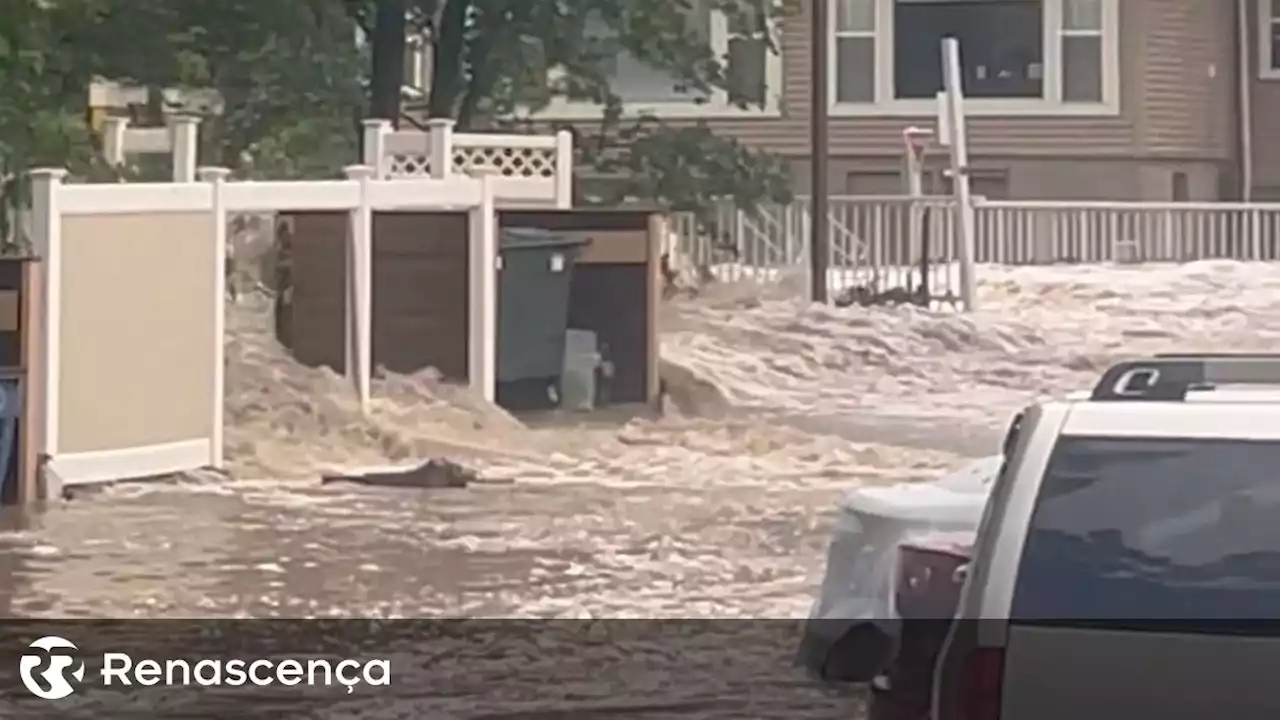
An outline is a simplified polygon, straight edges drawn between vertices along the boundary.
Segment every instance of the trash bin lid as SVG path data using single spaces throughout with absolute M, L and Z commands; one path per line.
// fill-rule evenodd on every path
M 506 249 L 561 246 L 566 247 L 571 247 L 585 244 L 585 241 L 577 238 L 570 238 L 555 232 L 537 228 L 506 228 L 501 231 L 500 245 L 502 249 Z

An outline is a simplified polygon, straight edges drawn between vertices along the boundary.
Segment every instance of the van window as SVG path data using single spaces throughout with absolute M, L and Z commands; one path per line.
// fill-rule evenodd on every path
M 1049 463 L 1031 521 L 1012 600 L 1011 620 L 1084 620 L 1097 621 L 1274 618 L 1280 603 L 1280 441 L 1064 437 L 1059 442 Z

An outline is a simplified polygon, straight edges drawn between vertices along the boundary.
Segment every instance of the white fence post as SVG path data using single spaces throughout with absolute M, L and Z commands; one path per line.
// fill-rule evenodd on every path
M 487 401 L 494 402 L 496 398 L 498 272 L 499 268 L 498 231 L 494 200 L 496 173 L 492 168 L 476 168 L 471 174 L 482 181 L 482 203 L 470 212 L 469 223 L 468 266 L 470 276 L 468 306 L 468 377 L 470 387 Z
M 558 209 L 568 209 L 573 207 L 574 155 L 573 134 L 567 130 L 560 130 L 556 136 L 555 189 L 556 205 Z
M 429 132 L 429 145 L 430 177 L 437 179 L 447 179 L 452 175 L 453 165 L 453 136 L 454 120 L 445 118 L 434 118 L 427 121 Z
M 348 286 L 347 317 L 347 376 L 352 379 L 362 414 L 369 412 L 371 389 L 372 339 L 372 218 L 370 186 L 374 176 L 374 169 L 368 166 L 348 166 L 345 171 L 348 178 L 360 182 L 360 206 L 350 214 L 350 232 L 347 270 Z
M 125 163 L 125 139 L 129 121 L 122 117 L 108 117 L 103 120 L 102 135 L 103 155 L 107 163 L 113 167 L 119 167 Z
M 196 182 L 198 149 L 198 118 L 189 116 L 171 115 L 167 119 L 172 157 L 172 170 L 174 182 L 187 183 Z
M 967 133 L 962 86 L 962 71 L 959 40 L 946 37 L 942 42 L 942 58 L 946 103 L 945 126 L 949 135 L 951 154 L 951 173 L 959 217 L 959 229 L 960 233 L 958 253 L 960 264 L 960 294 L 965 311 L 976 309 L 976 272 L 974 258 L 976 224 L 970 182 L 968 162 Z
M 391 130 L 391 123 L 384 119 L 367 119 L 362 122 L 363 128 L 363 144 L 362 161 L 363 165 L 373 168 L 375 173 L 375 179 L 383 179 L 387 176 L 388 165 L 386 161 L 386 136 Z
M 230 175 L 230 169 L 218 167 L 202 167 L 197 170 L 198 180 L 212 184 L 212 210 L 214 217 L 214 252 L 216 264 L 214 287 L 215 318 L 214 327 L 214 364 L 215 370 L 213 396 L 214 420 L 212 428 L 210 466 L 216 468 L 222 468 L 224 464 L 225 347 L 226 305 L 228 279 L 225 272 L 227 256 L 227 213 L 223 192 L 225 184 Z
M 45 423 L 40 451 L 50 457 L 58 452 L 60 415 L 60 351 L 62 228 L 58 192 L 67 173 L 63 168 L 52 169 L 35 169 L 30 172 L 32 205 L 32 243 L 35 254 L 42 258 L 44 305 L 39 338 L 43 367 L 37 370 L 38 395 Z M 53 497 L 51 488 L 46 497 Z

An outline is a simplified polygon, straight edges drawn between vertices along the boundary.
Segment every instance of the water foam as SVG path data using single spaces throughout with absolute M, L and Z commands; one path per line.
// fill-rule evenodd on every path
M 349 382 L 328 368 L 309 368 L 297 363 L 275 339 L 269 298 L 254 294 L 230 306 L 228 314 L 226 403 L 227 455 L 233 474 L 242 477 L 309 478 L 324 470 L 355 465 L 396 464 L 443 453 L 469 455 L 516 453 L 526 444 L 527 431 L 519 421 L 460 386 L 443 382 L 431 368 L 412 375 L 380 374 L 374 380 L 370 415 L 362 416 Z
M 687 371 L 692 380 L 711 384 L 731 408 L 727 418 L 719 407 L 716 420 L 695 417 L 633 422 L 623 428 L 582 424 L 533 429 L 461 387 L 444 382 L 431 370 L 408 376 L 386 375 L 375 380 L 372 413 L 362 418 L 346 381 L 326 369 L 305 368 L 292 360 L 273 338 L 268 299 L 252 296 L 233 306 L 228 325 L 228 456 L 237 477 L 307 478 L 334 466 L 410 463 L 439 454 L 473 456 L 506 476 L 545 481 L 648 482 L 679 475 L 698 485 L 709 475 L 680 469 L 679 464 L 715 462 L 722 472 L 752 483 L 775 477 L 836 475 L 869 466 L 889 471 L 904 454 L 783 427 L 760 418 L 793 415 L 905 416 L 925 422 L 963 422 L 998 427 L 1014 409 L 1038 396 L 1087 387 L 1102 367 L 1119 358 L 1148 352 L 1205 349 L 1271 350 L 1280 342 L 1280 265 L 1202 262 L 1181 265 L 1014 267 L 981 267 L 980 310 L 966 314 L 909 307 L 837 308 L 784 299 L 751 285 L 723 286 L 701 298 L 674 302 L 664 309 L 663 359 Z
M 663 355 L 719 386 L 726 396 L 739 405 L 823 414 L 878 412 L 939 420 L 997 424 L 1019 405 L 1039 396 L 1088 387 L 1101 369 L 1116 359 L 1152 352 L 1182 350 L 1277 350 L 1280 338 L 1280 265 L 1228 262 L 1200 262 L 1181 265 L 1015 267 L 980 267 L 979 310 L 968 314 L 905 307 L 835 308 L 791 300 L 745 298 L 737 292 L 727 301 L 717 298 L 681 302 L 673 329 L 663 336 Z

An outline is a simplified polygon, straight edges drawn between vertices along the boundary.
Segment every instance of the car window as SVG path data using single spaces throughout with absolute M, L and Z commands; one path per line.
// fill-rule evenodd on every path
M 1054 449 L 1033 513 L 1014 590 L 1012 620 L 1237 619 L 1273 618 L 1280 603 L 1280 441 L 1064 437 Z

